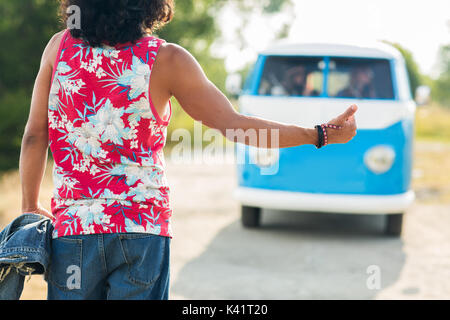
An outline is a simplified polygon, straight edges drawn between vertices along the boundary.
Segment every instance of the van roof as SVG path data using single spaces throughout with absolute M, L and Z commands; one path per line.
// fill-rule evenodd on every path
M 327 43 L 314 43 L 310 42 L 306 43 L 296 43 L 283 41 L 273 45 L 273 46 L 268 49 L 261 52 L 264 55 L 277 55 L 290 56 L 294 55 L 313 56 L 334 56 L 357 57 L 377 58 L 394 59 L 402 59 L 402 56 L 399 51 L 392 46 L 381 42 L 376 42 L 364 44 L 334 43 L 329 42 Z

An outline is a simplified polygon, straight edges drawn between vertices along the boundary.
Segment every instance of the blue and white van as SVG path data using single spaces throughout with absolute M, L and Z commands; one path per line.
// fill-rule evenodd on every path
M 237 158 L 244 156 L 250 160 L 237 164 L 238 186 L 235 195 L 242 205 L 242 221 L 245 227 L 254 227 L 259 225 L 262 208 L 300 211 L 387 215 L 386 232 L 398 236 L 401 232 L 403 215 L 415 198 L 411 185 L 412 155 L 414 132 L 414 121 L 416 105 L 411 95 L 405 63 L 402 56 L 395 48 L 383 43 L 362 46 L 318 43 L 298 44 L 286 43 L 274 46 L 260 54 L 239 96 L 240 113 L 311 128 L 316 125 L 329 121 L 355 103 L 359 107 L 356 118 L 358 128 L 356 137 L 347 144 L 329 145 L 320 149 L 308 145 L 284 149 L 257 149 L 243 145 L 237 147 Z

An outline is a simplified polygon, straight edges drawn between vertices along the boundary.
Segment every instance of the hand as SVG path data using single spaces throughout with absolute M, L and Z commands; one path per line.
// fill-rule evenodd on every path
M 356 131 L 357 127 L 354 115 L 358 108 L 356 105 L 352 105 L 342 114 L 336 118 L 327 123 L 343 127 L 341 129 L 337 129 L 327 128 L 328 144 L 341 144 L 349 142 L 356 135 Z
M 27 210 L 22 209 L 22 214 L 29 213 L 38 214 L 49 218 L 53 220 L 56 218 L 46 209 L 39 204 L 38 204 L 36 208 L 26 209 Z

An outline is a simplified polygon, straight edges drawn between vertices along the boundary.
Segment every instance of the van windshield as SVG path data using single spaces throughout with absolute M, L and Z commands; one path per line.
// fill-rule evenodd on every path
M 322 58 L 288 57 L 274 57 L 267 57 L 259 88 L 259 95 L 266 95 L 293 96 L 321 96 L 323 88 L 323 71 L 325 64 Z
M 328 58 L 322 57 L 269 56 L 266 60 L 258 90 L 258 95 L 281 96 L 326 97 L 366 99 L 394 99 L 394 94 L 389 61 L 385 59 L 373 59 L 332 57 Z

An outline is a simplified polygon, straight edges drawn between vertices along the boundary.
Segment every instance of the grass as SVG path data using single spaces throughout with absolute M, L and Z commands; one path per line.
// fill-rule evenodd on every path
M 0 225 L 5 225 L 11 219 L 21 213 L 21 197 L 20 176 L 18 170 L 12 170 L 0 175 Z M 51 174 L 51 169 L 52 163 L 48 162 L 47 168 L 40 191 L 40 203 L 48 209 L 50 209 L 50 199 L 52 195 L 53 184 Z
M 418 200 L 422 202 L 444 203 L 450 203 L 450 142 L 417 141 L 415 145 L 414 156 L 414 164 L 412 186 L 416 193 Z
M 420 141 L 433 141 L 450 142 L 450 107 L 446 107 L 440 106 L 436 104 L 430 104 L 432 105 L 418 107 L 417 109 L 415 127 L 416 125 L 416 138 Z
M 450 202 L 450 108 L 435 104 L 417 107 L 415 126 L 416 134 L 416 143 L 414 153 L 414 165 L 412 186 L 416 193 L 418 200 L 424 202 Z

